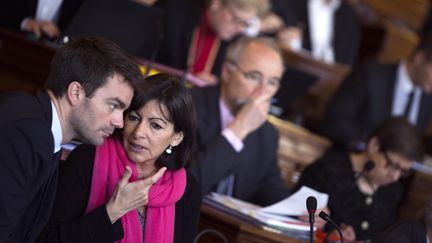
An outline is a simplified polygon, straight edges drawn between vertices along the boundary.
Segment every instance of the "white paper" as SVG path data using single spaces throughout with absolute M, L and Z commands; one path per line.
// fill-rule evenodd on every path
M 319 192 L 303 185 L 300 190 L 293 194 L 289 197 L 277 203 L 267 207 L 262 208 L 257 211 L 261 212 L 275 214 L 283 215 L 296 216 L 304 215 L 307 211 L 306 206 L 306 199 L 310 196 L 314 196 L 317 200 L 317 209 L 319 210 L 327 206 L 328 198 L 328 194 Z

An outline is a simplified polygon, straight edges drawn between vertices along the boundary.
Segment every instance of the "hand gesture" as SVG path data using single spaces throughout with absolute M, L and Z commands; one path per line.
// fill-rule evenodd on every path
M 149 190 L 152 185 L 159 180 L 166 170 L 166 166 L 160 169 L 152 176 L 148 178 L 142 180 L 138 180 L 130 183 L 128 181 L 132 173 L 130 168 L 126 165 L 126 169 L 122 177 L 118 183 L 111 198 L 108 202 L 106 206 L 108 215 L 112 224 L 116 221 L 131 210 L 147 205 L 148 201 L 148 196 Z
M 48 37 L 53 38 L 60 36 L 60 31 L 56 24 L 52 23 L 54 22 L 37 20 L 31 18 L 27 18 L 25 23 L 23 27 L 23 30 L 31 32 L 38 37 L 42 37 L 42 34 L 46 34 Z
M 329 215 L 330 215 L 330 211 L 328 207 L 326 207 L 319 210 L 315 213 L 315 221 L 314 225 L 319 229 L 321 229 L 325 227 L 326 221 L 322 219 L 322 218 L 318 216 L 321 211 L 323 211 Z M 310 223 L 309 222 L 309 215 L 307 211 L 304 211 L 306 212 L 302 215 L 298 217 L 298 219 L 304 222 Z
M 262 125 L 267 119 L 268 114 L 270 107 L 271 97 L 263 92 L 263 87 L 259 86 L 252 94 L 249 99 L 242 101 L 241 108 L 237 113 L 233 122 L 227 126 L 242 140 L 244 140 L 248 134 L 254 131 Z

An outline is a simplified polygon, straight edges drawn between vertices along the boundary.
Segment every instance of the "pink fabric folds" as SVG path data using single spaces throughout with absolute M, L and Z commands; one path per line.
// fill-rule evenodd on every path
M 172 243 L 174 239 L 175 204 L 182 196 L 185 190 L 186 184 L 186 173 L 184 168 L 176 171 L 166 171 L 162 177 L 150 188 L 149 195 L 149 199 L 146 211 L 146 218 L 144 239 L 145 243 Z M 90 196 L 86 211 L 87 213 L 104 204 L 110 199 L 118 182 L 123 175 L 126 165 L 132 169 L 131 182 L 136 180 L 137 172 L 135 163 L 129 160 L 120 142 L 113 138 L 108 138 L 103 145 L 97 148 L 95 158 Z M 124 238 L 118 242 L 125 243 L 141 243 L 143 238 L 137 210 L 132 210 L 121 218 L 124 231 Z

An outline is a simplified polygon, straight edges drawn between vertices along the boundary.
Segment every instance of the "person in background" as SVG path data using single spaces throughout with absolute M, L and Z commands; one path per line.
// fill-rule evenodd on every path
M 45 91 L 35 96 L 22 93 L 11 93 L 0 96 L 0 111 L 3 115 L 0 119 L 0 196 L 0 242 L 33 242 L 48 220 L 55 197 L 58 174 L 58 165 L 62 145 L 76 138 L 82 142 L 98 146 L 117 128 L 123 127 L 123 112 L 130 104 L 136 84 L 144 80 L 136 63 L 131 59 L 113 42 L 100 38 L 82 38 L 72 42 L 59 49 L 53 58 Z
M 119 242 L 140 243 L 192 242 L 198 230 L 201 196 L 197 181 L 184 168 L 191 159 L 195 136 L 194 108 L 190 94 L 186 87 L 177 79 L 165 74 L 157 74 L 147 78 L 140 85 L 124 118 L 124 128 L 99 147 L 87 145 L 79 146 L 73 150 L 60 170 L 60 181 L 55 205 L 49 223 L 39 238 L 38 242 Z M 145 181 L 151 179 L 151 184 Z M 134 192 L 137 187 L 139 192 Z
M 192 164 L 192 171 L 200 181 L 203 195 L 213 191 L 226 194 L 247 201 L 261 205 L 269 205 L 285 198 L 290 195 L 290 191 L 281 177 L 277 161 L 278 134 L 275 129 L 267 120 L 271 99 L 279 87 L 279 83 L 283 70 L 282 58 L 277 45 L 271 39 L 242 37 L 231 44 L 228 50 L 222 70 L 220 86 L 216 87 L 196 88 L 191 91 L 197 112 L 198 134 L 198 151 L 196 163 Z
M 255 19 L 267 12 L 269 5 L 268 0 L 160 0 L 155 4 L 165 11 L 163 40 L 157 60 L 164 64 L 184 70 L 186 70 L 210 84 L 215 84 L 218 82 L 217 77 L 220 73 L 228 42 L 235 37 L 244 33 L 246 29 L 252 25 Z
M 389 117 L 400 116 L 406 117 L 417 129 L 420 135 L 424 136 L 432 115 L 432 31 L 423 37 L 423 39 L 415 51 L 406 60 L 402 60 L 399 64 L 381 64 L 373 62 L 358 66 L 353 71 L 345 80 L 330 101 L 323 119 L 319 132 L 330 139 L 337 146 L 361 151 L 365 149 L 367 135 Z
M 398 203 L 402 200 L 403 188 L 400 179 L 409 175 L 412 161 L 423 161 L 423 146 L 415 129 L 404 117 L 390 118 L 378 127 L 369 137 L 366 151 L 357 153 L 337 149 L 328 151 L 324 156 L 305 168 L 296 186 L 296 190 L 304 185 L 319 191 L 329 194 L 328 206 L 332 214 L 332 218 L 343 230 L 345 239 L 351 241 L 358 240 L 362 241 L 371 239 L 381 233 L 396 220 Z M 327 230 L 332 230 L 329 226 Z
M 427 243 L 432 241 L 432 201 L 430 198 L 425 209 L 424 214 L 422 219 L 401 222 L 391 227 L 377 237 L 373 239 L 371 243 Z
M 319 60 L 331 63 L 339 63 L 351 66 L 355 63 L 360 43 L 361 33 L 360 22 L 354 10 L 348 3 L 343 0 L 272 0 L 272 8 L 274 15 L 267 18 L 263 18 L 263 31 L 277 32 L 277 37 L 282 46 L 298 51 L 303 49 L 310 51 L 313 57 Z M 278 18 L 282 25 L 278 24 L 279 28 L 275 27 L 267 27 L 266 21 L 273 22 Z
M 23 1 L 5 0 L 0 1 L 0 26 L 6 27 L 18 31 L 24 31 L 32 33 L 38 38 L 42 36 L 46 36 L 49 38 L 55 38 L 60 36 L 62 30 L 64 30 L 72 19 L 84 0 L 27 0 Z

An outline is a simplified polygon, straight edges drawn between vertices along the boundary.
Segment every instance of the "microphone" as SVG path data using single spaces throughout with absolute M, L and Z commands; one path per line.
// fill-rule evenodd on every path
M 340 237 L 341 243 L 344 243 L 343 235 L 341 230 L 339 226 L 332 220 L 331 219 L 328 214 L 327 214 L 323 211 L 322 210 L 319 214 L 319 217 L 326 221 L 327 222 L 331 223 L 336 229 L 337 230 Z
M 355 179 L 352 186 L 353 188 L 354 186 L 361 177 L 363 177 L 370 183 L 369 179 L 366 177 L 365 176 L 374 168 L 375 164 L 373 161 L 369 160 L 364 165 L 361 172 L 356 175 L 358 176 L 355 176 Z
M 313 243 L 314 241 L 314 229 L 313 231 L 314 223 L 315 214 L 317 207 L 317 201 L 315 197 L 311 196 L 309 196 L 306 201 L 306 204 L 307 210 L 309 214 L 310 232 L 310 243 Z

